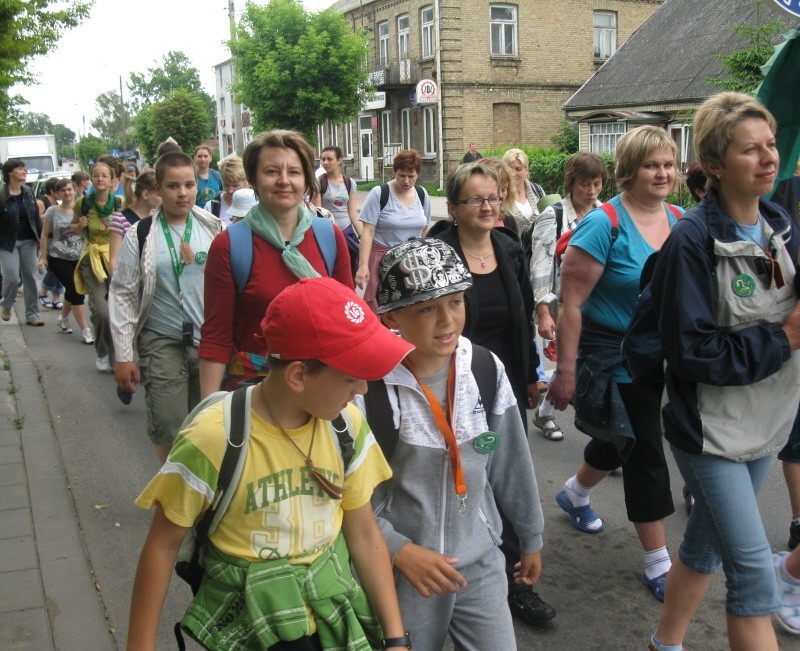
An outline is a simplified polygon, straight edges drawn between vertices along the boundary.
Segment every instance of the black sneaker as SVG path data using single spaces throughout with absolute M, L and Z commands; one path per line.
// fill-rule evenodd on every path
M 532 626 L 540 626 L 551 620 L 556 616 L 556 612 L 554 608 L 542 600 L 537 593 L 532 590 L 513 592 L 508 598 L 509 607 L 512 615 L 521 619 Z
M 787 545 L 790 550 L 794 550 L 800 543 L 800 524 L 794 524 L 793 522 L 790 526 L 790 531 L 789 540 Z

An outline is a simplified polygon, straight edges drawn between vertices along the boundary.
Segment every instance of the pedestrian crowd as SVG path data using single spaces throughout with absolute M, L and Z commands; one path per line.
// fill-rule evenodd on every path
M 591 492 L 609 474 L 622 471 L 625 510 L 641 545 L 641 593 L 664 604 L 643 649 L 678 651 L 715 572 L 726 574 L 725 615 L 731 649 L 760 651 L 779 648 L 773 622 L 800 636 L 800 239 L 796 192 L 782 205 L 768 200 L 778 172 L 775 119 L 756 99 L 730 91 L 707 99 L 694 120 L 695 163 L 686 174 L 696 205 L 688 209 L 668 203 L 679 175 L 676 146 L 664 128 L 635 127 L 619 139 L 613 164 L 617 195 L 601 202 L 610 174 L 601 156 L 579 151 L 565 165 L 563 199 L 531 180 L 526 152 L 510 148 L 502 158 L 482 157 L 474 142 L 445 185 L 448 219 L 433 223 L 419 152 L 404 149 L 393 158 L 393 179 L 370 190 L 361 207 L 338 146 L 324 147 L 315 171 L 315 152 L 299 132 L 276 129 L 256 135 L 240 156 L 227 156 L 213 170 L 211 149 L 201 145 L 189 156 L 171 139 L 161 144 L 152 170 L 104 156 L 87 172 L 48 182 L 38 203 L 27 186 L 23 161 L 4 162 L 0 210 L 1 319 L 8 322 L 21 285 L 26 324 L 42 327 L 41 308 L 58 309 L 57 328 L 94 346 L 98 372 L 113 372 L 119 399 L 127 405 L 140 387 L 145 394 L 146 429 L 161 468 L 135 501 L 155 514 L 138 563 L 131 604 L 128 649 L 154 649 L 172 572 L 189 582 L 194 596 L 176 632 L 212 649 L 292 650 L 410 648 L 438 651 L 450 636 L 456 649 L 516 649 L 512 619 L 544 627 L 557 613 L 534 589 L 541 575 L 544 523 L 528 429 L 555 443 L 565 438 L 556 414 L 571 405 L 587 443 L 573 473 L 552 497 L 579 535 L 600 536 L 606 524 Z M 783 464 L 792 509 L 788 552 L 772 553 L 759 512 L 757 496 L 776 454 Z M 664 440 L 683 478 L 688 521 L 678 552 L 667 550 L 665 521 L 674 511 Z M 647 372 L 632 354 L 637 345 L 649 346 Z

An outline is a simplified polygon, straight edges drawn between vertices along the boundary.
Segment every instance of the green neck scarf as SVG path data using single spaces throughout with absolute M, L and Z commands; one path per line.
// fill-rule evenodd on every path
M 88 200 L 90 209 L 93 207 L 99 215 L 101 219 L 105 220 L 115 210 L 115 197 L 110 191 L 108 198 L 104 205 L 99 204 L 96 200 L 94 195 L 87 196 L 84 200 Z
M 303 206 L 298 206 L 298 222 L 290 241 L 286 243 L 275 219 L 259 202 L 249 211 L 244 220 L 254 233 L 258 235 L 281 252 L 281 258 L 293 274 L 298 278 L 315 278 L 321 276 L 296 247 L 303 241 L 306 232 L 310 229 L 313 217 L 309 211 Z

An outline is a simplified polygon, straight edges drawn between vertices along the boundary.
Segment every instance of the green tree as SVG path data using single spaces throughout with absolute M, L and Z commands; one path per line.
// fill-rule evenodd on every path
M 61 152 L 62 148 L 75 143 L 76 139 L 76 133 L 61 123 L 58 123 L 53 126 L 53 133 L 55 137 L 57 149 Z
M 579 131 L 577 122 L 572 122 L 562 118 L 559 124 L 558 132 L 550 136 L 550 140 L 559 152 L 568 154 L 572 154 L 577 152 L 579 148 Z
M 27 112 L 22 114 L 21 119 L 22 126 L 26 133 L 33 135 L 38 134 L 52 134 L 54 130 L 54 126 L 50 118 L 46 114 L 40 113 Z
M 248 3 L 234 39 L 229 43 L 239 80 L 235 90 L 238 100 L 249 106 L 256 131 L 277 127 L 298 129 L 311 140 L 315 140 L 315 126 L 327 119 L 336 122 L 347 121 L 359 112 L 367 91 L 367 72 L 364 64 L 368 53 L 365 34 L 361 31 L 353 33 L 341 14 L 328 10 L 314 14 L 306 12 L 298 0 L 272 0 L 265 6 Z
M 48 52 L 55 47 L 64 30 L 75 26 L 88 15 L 92 2 L 78 1 L 67 3 L 50 0 L 1 0 L 0 5 L 0 131 L 19 129 L 19 115 L 17 107 L 25 103 L 21 96 L 9 96 L 9 89 L 16 84 L 31 84 L 35 80 L 27 71 L 27 66 L 31 58 Z
M 108 144 L 93 134 L 89 134 L 83 138 L 76 146 L 76 153 L 81 165 L 88 170 L 91 164 L 90 161 L 96 161 L 99 156 L 108 152 L 109 150 Z
M 154 104 L 150 108 L 147 128 L 156 145 L 170 136 L 174 138 L 185 151 L 190 151 L 214 134 L 210 127 L 211 119 L 203 99 L 198 95 L 183 89 L 179 89 L 172 92 L 163 100 Z M 152 160 L 154 151 L 147 156 Z
M 122 102 L 118 92 L 111 90 L 98 95 L 96 99 L 96 110 L 98 117 L 91 121 L 91 125 L 97 132 L 101 138 L 117 148 L 125 147 L 128 141 L 126 130 L 129 122 L 128 115 L 128 107 Z
M 213 131 L 213 118 L 215 114 L 215 103 L 213 98 L 204 91 L 200 78 L 199 70 L 191 65 L 191 61 L 182 51 L 170 51 L 165 55 L 160 63 L 154 67 L 149 68 L 145 73 L 131 73 L 128 85 L 131 107 L 135 112 L 139 112 L 147 106 L 165 99 L 171 92 L 179 89 L 188 90 L 202 99 L 212 121 L 210 127 Z
M 144 155 L 147 160 L 154 161 L 158 145 L 161 142 L 153 131 L 152 120 L 152 105 L 144 105 L 137 114 L 132 118 L 133 138 L 139 149 Z
M 785 25 L 778 20 L 765 23 L 761 23 L 761 12 L 762 0 L 755 0 L 756 12 L 754 25 L 736 25 L 729 28 L 736 33 L 747 46 L 728 54 L 718 54 L 713 57 L 724 65 L 726 74 L 722 77 L 708 78 L 709 83 L 723 90 L 752 93 L 762 80 L 761 66 L 765 64 L 773 52 L 775 37 L 785 29 Z

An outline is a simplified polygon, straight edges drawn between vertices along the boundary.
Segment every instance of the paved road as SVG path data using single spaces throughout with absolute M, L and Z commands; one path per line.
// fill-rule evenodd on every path
M 81 344 L 78 336 L 58 333 L 55 312 L 45 314 L 45 328 L 21 327 L 27 349 L 18 353 L 29 356 L 39 374 L 44 396 L 40 415 L 50 417 L 61 458 L 74 501 L 77 520 L 111 634 L 99 645 L 87 647 L 95 650 L 125 648 L 130 589 L 138 555 L 151 515 L 135 507 L 132 501 L 157 468 L 156 458 L 144 432 L 143 394 L 136 394 L 130 407 L 118 402 L 111 377 L 95 371 L 93 348 Z M 543 578 L 538 588 L 541 595 L 558 609 L 558 617 L 541 632 L 518 624 L 517 635 L 520 649 L 642 649 L 657 619 L 660 606 L 639 582 L 642 560 L 634 531 L 623 515 L 621 478 L 611 477 L 597 489 L 593 504 L 608 524 L 606 531 L 594 537 L 575 532 L 552 498 L 580 460 L 585 437 L 569 426 L 571 419 L 566 413 L 559 418 L 567 436 L 563 442 L 549 442 L 533 430 L 531 442 L 546 521 Z M 724 630 L 722 577 L 717 577 L 685 640 L 691 649 L 714 651 L 728 648 Z M 789 508 L 779 467 L 775 466 L 760 500 L 769 536 L 775 549 L 783 549 L 787 538 Z M 174 579 L 165 610 L 158 648 L 175 648 L 170 630 L 189 600 L 189 592 L 182 582 Z M 670 551 L 675 551 L 686 519 L 682 504 L 676 503 L 678 510 L 667 522 Z M 800 640 L 780 633 L 782 649 L 800 649 Z M 680 500 L 680 479 L 673 472 L 673 494 Z M 9 648 L 38 649 L 45 648 L 20 641 Z M 45 418 L 29 418 L 30 428 Z M 21 386 L 19 392 L 33 391 L 35 387 Z M 0 324 L 0 328 L 11 328 L 14 324 Z

